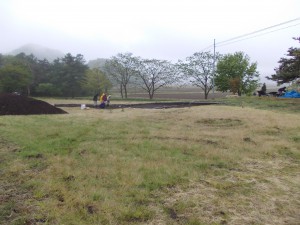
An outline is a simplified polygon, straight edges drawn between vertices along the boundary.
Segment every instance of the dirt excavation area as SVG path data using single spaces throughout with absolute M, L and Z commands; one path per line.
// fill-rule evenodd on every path
M 127 108 L 156 109 L 178 108 L 190 107 L 195 106 L 206 105 L 221 104 L 217 102 L 154 102 L 150 103 L 146 103 L 130 104 L 125 104 L 117 103 L 111 104 L 104 109 L 118 109 Z M 90 104 L 53 104 L 57 107 L 69 107 L 88 108 L 93 108 L 100 109 L 99 106 L 95 107 L 94 105 Z
M 45 114 L 66 114 L 67 112 L 48 103 L 40 100 L 38 100 L 28 97 L 16 94 L 0 94 L 0 115 L 24 115 Z
M 16 94 L 0 94 L 0 115 L 23 115 L 46 114 L 64 114 L 68 113 L 60 108 L 62 107 L 95 108 L 100 110 L 99 105 L 95 107 L 93 104 L 50 104 L 46 102 L 25 96 Z M 156 109 L 179 108 L 205 105 L 220 104 L 216 102 L 155 102 L 151 103 L 126 104 L 117 103 L 111 104 L 104 109 L 112 109 L 135 108 Z

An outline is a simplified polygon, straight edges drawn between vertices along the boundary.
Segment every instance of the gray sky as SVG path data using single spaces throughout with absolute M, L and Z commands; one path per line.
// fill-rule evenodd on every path
M 299 47 L 299 43 L 291 38 L 300 36 L 300 0 L 294 0 L 144 0 L 10 0 L 0 0 L 0 24 L 1 30 L 0 53 L 4 54 L 28 43 L 32 43 L 59 50 L 64 53 L 83 54 L 87 61 L 98 58 L 108 58 L 120 52 L 131 52 L 136 56 L 147 58 L 164 59 L 173 61 L 182 60 L 196 52 L 203 51 L 213 51 L 212 47 L 214 39 L 216 39 L 216 51 L 222 54 L 231 53 L 238 51 L 244 51 L 250 58 L 251 62 L 257 62 L 262 82 L 266 82 L 264 77 L 273 73 L 279 59 L 285 55 L 289 47 Z M 219 43 L 246 34 L 283 23 L 289 22 L 243 38 L 232 40 L 235 43 L 225 42 L 222 47 Z M 250 38 L 246 40 L 238 41 L 245 38 Z

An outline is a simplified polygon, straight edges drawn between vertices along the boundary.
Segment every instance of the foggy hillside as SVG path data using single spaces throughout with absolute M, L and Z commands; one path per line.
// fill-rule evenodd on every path
M 23 52 L 24 53 L 27 55 L 33 54 L 36 57 L 41 60 L 45 59 L 45 58 L 49 61 L 53 61 L 54 59 L 64 57 L 65 54 L 58 50 L 52 49 L 42 46 L 34 44 L 28 44 L 23 46 L 22 46 L 8 53 L 8 54 L 12 55 L 16 55 Z
M 34 44 L 26 44 L 8 53 L 10 55 L 16 55 L 23 52 L 27 55 L 33 54 L 36 57 L 41 60 L 45 58 L 49 61 L 51 62 L 56 59 L 58 58 L 62 58 L 66 55 L 64 53 L 60 51 L 55 49 L 51 49 L 40 45 Z M 87 62 L 88 67 L 92 69 L 95 68 L 103 69 L 106 61 L 110 59 L 100 58 L 96 58 L 98 59 L 91 60 Z
M 94 68 L 99 68 L 100 70 L 103 69 L 103 68 L 105 64 L 105 62 L 109 59 L 101 58 L 97 58 L 99 59 L 92 60 L 91 59 L 88 63 L 89 68 L 93 69 Z

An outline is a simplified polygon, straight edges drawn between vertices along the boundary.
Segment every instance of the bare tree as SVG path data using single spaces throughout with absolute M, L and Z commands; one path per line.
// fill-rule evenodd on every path
M 147 59 L 143 59 L 142 61 L 140 58 L 139 63 L 137 68 L 138 74 L 142 81 L 143 81 L 141 87 L 145 90 L 146 90 L 148 94 L 150 99 L 153 99 L 153 97 L 156 91 L 162 87 L 169 85 L 177 81 L 177 67 L 169 62 L 170 61 L 151 59 L 152 60 Z
M 182 78 L 186 80 L 192 84 L 193 85 L 199 87 L 204 91 L 205 99 L 209 98 L 208 97 L 209 92 L 212 90 L 213 86 L 213 71 L 214 55 L 209 52 L 197 52 L 192 55 L 193 56 L 187 57 L 185 62 L 181 61 L 178 62 L 178 66 L 180 69 L 182 74 Z M 219 54 L 216 54 L 216 60 L 220 57 Z
M 115 56 L 111 57 L 111 59 L 106 61 L 105 66 L 105 71 L 117 84 L 120 88 L 120 93 L 122 98 L 127 98 L 128 86 L 129 83 L 134 75 L 136 75 L 136 66 L 137 58 L 132 56 L 132 53 L 120 53 Z

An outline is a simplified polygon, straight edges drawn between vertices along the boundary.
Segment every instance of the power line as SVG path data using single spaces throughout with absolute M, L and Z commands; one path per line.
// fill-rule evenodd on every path
M 241 39 L 240 38 L 246 37 L 254 34 L 269 30 L 279 26 L 300 20 L 300 17 L 287 21 L 274 25 L 268 27 L 255 31 L 245 34 L 237 36 L 238 37 L 231 38 L 227 40 L 216 43 L 214 44 L 219 47 L 235 43 L 241 41 L 253 38 L 264 35 L 281 30 L 287 29 L 288 28 L 299 25 L 300 23 L 275 30 L 274 30 L 253 36 L 247 38 Z M 205 48 L 201 50 L 201 52 L 211 49 L 214 47 L 214 46 L 215 45 L 210 45 Z M 236 40 L 236 39 L 240 39 L 241 40 Z M 228 42 L 230 43 L 225 43 Z M 237 41 L 234 41 L 235 40 Z
M 217 44 L 217 45 L 223 43 L 231 41 L 242 38 L 248 36 L 264 31 L 275 28 L 275 27 L 282 26 L 282 25 L 290 23 L 295 21 L 300 20 L 300 17 L 298 17 L 298 18 L 284 22 L 268 27 L 255 31 L 245 34 L 232 38 L 228 39 L 229 40 L 222 41 L 218 43 Z
M 216 46 L 219 47 L 225 46 L 231 44 L 242 41 L 250 39 L 261 36 L 271 33 L 281 30 L 282 30 L 292 27 L 300 25 L 300 23 L 293 25 L 282 28 L 275 30 L 267 32 L 253 36 L 246 38 L 234 41 L 227 43 L 223 43 L 225 44 L 217 45 L 219 44 L 218 42 Z M 221 41 L 220 43 L 222 43 Z

